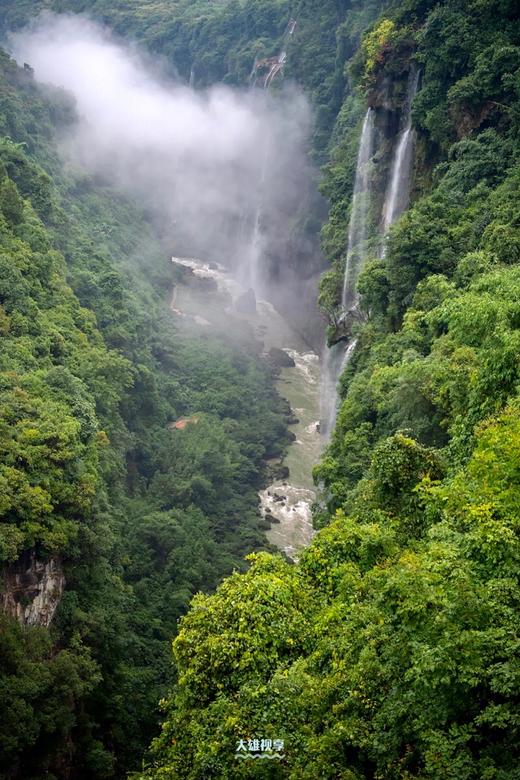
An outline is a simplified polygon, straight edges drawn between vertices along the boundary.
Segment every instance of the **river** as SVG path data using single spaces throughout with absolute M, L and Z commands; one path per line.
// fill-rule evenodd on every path
M 268 540 L 291 558 L 297 558 L 298 551 L 309 543 L 313 534 L 311 510 L 315 497 L 311 468 L 318 461 L 323 442 L 318 429 L 320 412 L 319 393 L 320 368 L 318 355 L 306 345 L 299 335 L 274 307 L 268 301 L 260 300 L 256 301 L 256 310 L 237 312 L 236 301 L 244 295 L 245 290 L 223 266 L 192 259 L 173 257 L 172 261 L 184 270 L 180 282 L 176 283 L 172 300 L 172 310 L 174 315 L 203 329 L 225 325 L 226 319 L 230 326 L 243 319 L 252 328 L 256 337 L 263 345 L 265 354 L 273 347 L 284 350 L 294 361 L 294 367 L 282 368 L 276 384 L 279 394 L 288 400 L 298 422 L 290 426 L 295 438 L 282 462 L 289 470 L 289 478 L 277 480 L 258 493 L 262 517 L 275 518 L 266 534 Z

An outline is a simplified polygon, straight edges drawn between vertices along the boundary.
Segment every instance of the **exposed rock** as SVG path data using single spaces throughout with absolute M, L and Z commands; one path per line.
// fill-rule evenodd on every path
M 357 309 L 352 309 L 344 313 L 337 323 L 334 332 L 329 336 L 328 341 L 329 346 L 332 346 L 337 343 L 344 340 L 348 341 L 352 338 L 352 334 L 354 325 L 364 322 L 367 318 Z
M 248 290 L 237 298 L 235 302 L 235 310 L 240 313 L 248 315 L 256 313 L 256 297 L 253 289 L 249 288 Z
M 268 352 L 268 359 L 274 366 L 282 368 L 290 368 L 295 367 L 295 362 L 291 356 L 284 350 L 276 347 L 271 347 Z
M 65 577 L 63 572 L 61 560 L 57 557 L 52 557 L 45 561 L 38 560 L 35 552 L 25 554 L 17 561 L 7 566 L 3 574 L 3 581 L 2 606 L 5 612 L 15 618 L 23 625 L 38 625 L 46 627 L 51 623 L 65 587 Z

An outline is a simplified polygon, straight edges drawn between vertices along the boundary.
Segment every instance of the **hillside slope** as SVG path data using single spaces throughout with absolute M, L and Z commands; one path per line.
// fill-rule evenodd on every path
M 396 144 L 396 127 L 410 68 L 419 67 L 422 81 L 412 109 L 416 138 L 411 207 L 391 229 L 383 258 L 376 239 L 358 284 L 360 316 L 354 330 L 357 345 L 341 379 L 341 402 L 335 433 L 314 475 L 324 492 L 315 520 L 322 529 L 294 567 L 266 554 L 254 558 L 250 572 L 227 579 L 214 596 L 195 599 L 173 646 L 179 681 L 164 706 L 163 734 L 154 744 L 148 770 L 138 777 L 239 777 L 447 779 L 515 778 L 518 774 L 518 656 L 520 548 L 519 325 L 519 49 L 517 8 L 510 2 L 479 1 L 470 3 L 404 2 L 389 8 L 367 33 L 348 67 L 349 87 L 337 120 L 322 189 L 330 203 L 330 218 L 323 231 L 324 250 L 332 265 L 322 282 L 321 301 L 328 314 L 339 308 L 360 124 L 369 103 L 383 144 L 373 160 L 373 181 L 380 182 L 379 209 L 388 172 L 388 144 Z M 234 754 L 257 752 L 265 739 L 284 741 L 285 761 L 240 761 Z
M 1 260 L 0 313 L 2 418 L 0 436 L 0 550 L 4 612 L 0 641 L 2 709 L 0 771 L 4 777 L 120 777 L 136 766 L 157 725 L 157 702 L 171 684 L 170 641 L 193 593 L 214 588 L 223 575 L 244 566 L 243 556 L 252 549 L 265 548 L 264 528 L 257 509 L 257 490 L 265 484 L 265 457 L 273 457 L 285 447 L 287 410 L 274 391 L 271 369 L 260 360 L 261 347 L 243 327 L 234 339 L 176 331 L 168 308 L 173 277 L 168 255 L 139 209 L 81 171 L 64 167 L 55 149 L 55 133 L 73 119 L 73 105 L 64 93 L 38 90 L 29 70 L 19 69 L 3 52 L 0 56 L 0 204 Z M 175 418 L 199 414 L 199 424 L 180 431 L 168 427 Z

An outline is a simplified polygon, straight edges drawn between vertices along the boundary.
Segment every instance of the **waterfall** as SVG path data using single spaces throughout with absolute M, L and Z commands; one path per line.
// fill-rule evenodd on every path
M 374 112 L 369 108 L 364 118 L 358 152 L 355 179 L 348 232 L 347 249 L 342 296 L 343 318 L 356 309 L 358 299 L 357 290 L 357 282 L 366 254 L 365 243 L 367 239 L 368 211 L 370 203 L 370 179 L 369 164 L 373 154 L 374 136 Z M 357 342 L 355 338 L 348 341 L 347 345 L 341 341 L 329 348 L 325 347 L 323 359 L 321 398 L 321 414 L 320 429 L 325 439 L 329 438 L 334 428 L 339 402 L 337 387 L 338 381 L 353 353 Z
M 259 186 L 259 197 L 255 212 L 251 238 L 243 276 L 240 280 L 246 287 L 254 290 L 256 294 L 260 294 L 261 280 L 260 268 L 263 251 L 262 221 L 263 203 L 263 195 L 267 170 L 268 156 L 268 144 L 264 141 L 262 156 L 262 165 Z
M 386 235 L 389 227 L 397 220 L 406 209 L 409 201 L 414 139 L 414 132 L 412 128 L 412 103 L 418 88 L 420 74 L 418 69 L 412 69 L 409 75 L 406 104 L 403 117 L 404 123 L 398 136 L 391 168 L 389 184 L 386 195 L 383 214 L 383 240 Z M 382 257 L 384 257 L 385 249 L 383 244 Z
M 269 148 L 268 139 L 264 139 L 263 148 L 261 152 L 262 165 L 258 189 L 259 195 L 253 222 L 253 229 L 244 267 L 239 275 L 240 282 L 254 291 L 257 295 L 262 292 L 261 263 L 263 251 L 262 220 L 264 191 L 269 157 Z M 258 71 L 267 68 L 267 72 L 261 80 L 261 84 L 264 91 L 268 91 L 277 74 L 283 70 L 287 57 L 287 45 L 294 32 L 297 23 L 295 19 L 290 19 L 282 37 L 282 48 L 278 56 L 264 60 L 255 60 L 249 79 L 251 87 L 256 87 L 258 80 Z
M 344 276 L 342 299 L 342 307 L 345 313 L 350 311 L 357 305 L 357 280 L 362 267 L 365 253 L 364 243 L 367 237 L 367 218 L 370 194 L 369 169 L 369 163 L 373 154 L 374 124 L 374 112 L 369 107 L 364 119 L 358 152 L 354 187 L 348 233 L 347 253 Z
M 355 349 L 357 339 L 350 340 L 345 348 L 345 342 L 338 342 L 329 348 L 325 347 L 322 362 L 322 375 L 320 405 L 320 432 L 325 440 L 329 439 L 333 431 L 339 406 L 340 399 L 337 387 L 339 379 L 346 367 Z
M 367 218 L 370 201 L 370 175 L 369 164 L 374 152 L 374 112 L 369 108 L 364 120 L 358 152 L 356 173 L 348 234 L 348 243 L 342 295 L 343 319 L 356 309 L 358 301 L 357 281 L 366 256 Z M 412 103 L 418 89 L 420 74 L 419 70 L 412 67 L 409 74 L 406 101 L 393 157 L 383 210 L 382 236 L 383 240 L 389 228 L 407 208 L 409 202 L 414 140 L 414 132 L 412 126 Z M 355 349 L 357 339 L 350 339 L 346 347 L 340 342 L 329 349 L 325 349 L 323 367 L 321 417 L 321 429 L 326 439 L 330 437 L 334 427 L 339 403 L 337 384 Z M 385 254 L 384 243 L 380 256 Z

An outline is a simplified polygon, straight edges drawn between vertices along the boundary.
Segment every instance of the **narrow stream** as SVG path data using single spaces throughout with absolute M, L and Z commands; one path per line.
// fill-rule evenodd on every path
M 290 446 L 282 464 L 290 469 L 288 479 L 278 479 L 259 493 L 261 514 L 273 523 L 266 533 L 268 540 L 292 558 L 310 542 L 313 534 L 311 508 L 315 495 L 312 479 L 312 468 L 319 458 L 323 442 L 318 429 L 320 413 L 319 388 L 320 367 L 318 355 L 308 347 L 290 325 L 268 301 L 259 300 L 256 304 L 256 311 L 238 312 L 235 303 L 246 292 L 225 268 L 217 264 L 207 264 L 195 259 L 173 257 L 171 261 L 187 270 L 187 281 L 176 285 L 172 301 L 172 311 L 178 317 L 208 328 L 218 322 L 244 320 L 253 328 L 256 338 L 263 343 L 265 354 L 273 347 L 284 350 L 294 361 L 294 367 L 281 368 L 277 385 L 278 392 L 288 400 L 298 422 L 290 427 L 296 438 Z M 190 284 L 190 275 L 209 282 L 207 287 Z

